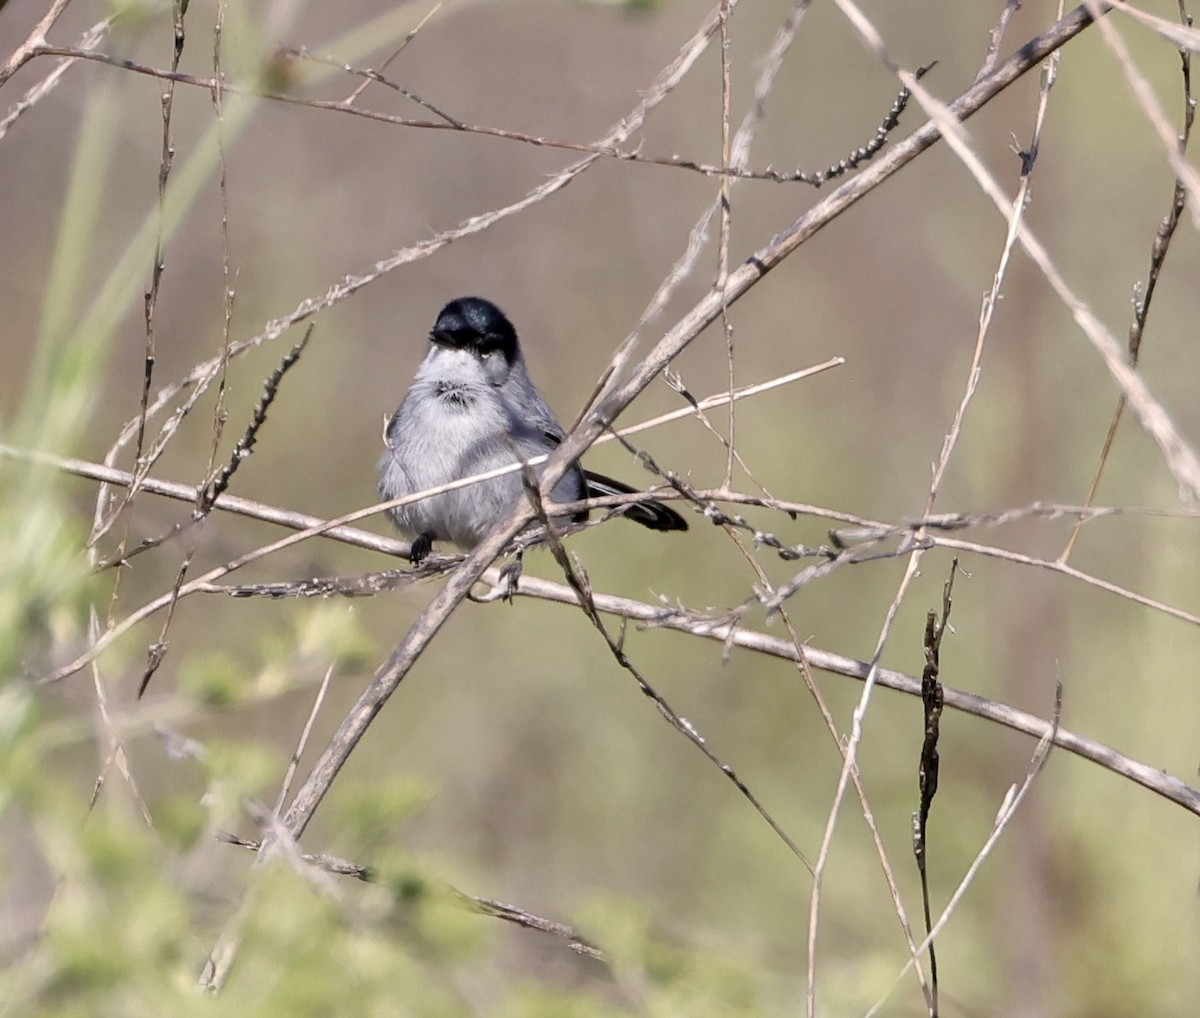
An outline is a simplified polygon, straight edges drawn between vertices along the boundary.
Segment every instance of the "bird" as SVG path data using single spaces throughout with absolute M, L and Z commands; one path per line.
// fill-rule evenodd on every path
M 566 434 L 530 377 L 514 326 L 496 304 L 479 297 L 463 296 L 446 303 L 429 334 L 429 348 L 407 393 L 384 427 L 385 450 L 379 462 L 379 492 L 382 500 L 392 500 L 554 451 Z M 472 550 L 525 493 L 522 471 L 516 471 L 390 509 L 389 515 L 400 532 L 410 540 L 410 560 L 417 565 L 431 552 L 434 541 L 448 542 L 463 550 Z M 551 501 L 562 503 L 603 496 L 635 494 L 639 490 L 573 463 L 552 489 Z M 650 529 L 660 531 L 686 531 L 689 525 L 679 513 L 658 501 L 646 498 L 625 506 L 622 515 Z M 572 517 L 576 522 L 587 518 L 585 510 Z

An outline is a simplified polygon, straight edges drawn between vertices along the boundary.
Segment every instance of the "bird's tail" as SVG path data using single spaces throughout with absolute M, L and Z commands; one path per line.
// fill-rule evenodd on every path
M 647 499 L 648 500 L 631 503 L 622 510 L 624 516 L 650 529 L 661 531 L 685 531 L 689 528 L 686 520 L 671 508 L 659 501 Z M 635 494 L 639 489 L 585 469 L 584 473 L 588 497 L 597 497 Z

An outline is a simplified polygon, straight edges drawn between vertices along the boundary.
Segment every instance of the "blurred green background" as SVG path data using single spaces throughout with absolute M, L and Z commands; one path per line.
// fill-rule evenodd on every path
M 187 540 L 139 557 L 122 575 L 87 578 L 85 550 L 95 483 L 0 461 L 0 618 L 7 683 L 0 695 L 0 842 L 5 1014 L 160 1014 L 212 1009 L 190 986 L 220 928 L 241 914 L 244 946 L 219 1007 L 256 1014 L 715 1015 L 799 1013 L 803 1002 L 811 877 L 718 771 L 666 725 L 579 613 L 534 601 L 460 608 L 358 747 L 301 844 L 380 868 L 375 888 L 337 877 L 330 892 L 285 869 L 248 880 L 250 854 L 208 836 L 217 827 L 257 837 L 239 796 L 272 802 L 325 668 L 337 668 L 300 774 L 437 588 L 433 582 L 354 603 L 185 598 L 146 700 L 133 702 L 156 617 L 98 662 L 153 832 L 115 769 L 90 816 L 86 804 L 110 748 L 87 670 L 48 690 L 28 683 L 84 648 L 89 607 L 117 619 L 171 587 Z M 771 493 L 889 522 L 917 516 L 967 377 L 979 313 L 1002 247 L 1004 223 L 945 146 L 937 146 L 807 243 L 730 310 L 739 385 L 843 355 L 843 368 L 738 405 L 736 446 Z M 231 492 L 328 518 L 374 502 L 381 422 L 403 395 L 441 304 L 467 292 L 495 299 L 518 325 L 533 375 L 568 422 L 676 259 L 719 184 L 687 170 L 603 159 L 549 200 L 383 277 L 316 317 L 314 334 Z M 139 403 L 162 132 L 160 79 L 82 63 L 0 138 L 3 441 L 99 461 Z M 1050 762 L 938 943 L 944 1015 L 1183 1015 L 1197 998 L 1196 818 L 1111 773 L 1060 752 Z M 225 149 L 235 340 L 402 248 L 525 194 L 578 155 L 474 134 L 403 128 L 341 113 L 226 95 Z M 1049 717 L 1055 681 L 1064 684 L 1064 726 L 1189 782 L 1198 768 L 1197 627 L 1047 571 L 965 557 L 941 661 L 944 682 Z M 388 68 L 388 78 L 463 121 L 579 143 L 596 139 L 630 109 L 711 8 L 695 3 L 449 2 Z M 1102 362 L 1032 266 L 1017 254 L 1006 277 L 975 397 L 937 505 L 941 511 L 980 512 L 1084 498 L 1117 396 Z M 1097 31 L 1065 48 L 1026 214 L 1071 284 L 1118 337 L 1173 183 L 1163 152 Z M 810 858 L 818 852 L 841 761 L 794 667 L 677 634 L 629 632 L 635 663 L 750 786 Z M 818 170 L 870 139 L 898 85 L 831 3 L 812 5 L 768 103 L 751 164 Z M 205 89 L 179 86 L 172 111 L 179 218 L 168 235 L 156 323 L 155 391 L 220 350 L 223 282 L 213 104 Z M 358 66 L 379 67 L 431 5 L 229 4 L 222 61 L 231 80 L 340 100 L 361 80 L 282 50 L 301 46 Z M 891 984 L 908 954 L 854 797 L 844 804 L 822 890 L 816 985 L 818 1014 L 862 1014 Z M 616 522 L 571 542 L 598 591 L 719 611 L 750 596 L 756 576 L 725 534 L 696 517 L 690 534 L 665 538 Z M 929 840 L 935 913 L 956 887 L 1034 749 L 1029 739 L 948 711 Z M 1070 561 L 1078 568 L 1194 613 L 1200 610 L 1195 519 L 1131 515 L 1087 525 Z M 923 720 L 916 700 L 876 691 L 859 753 L 865 786 L 914 926 L 921 908 L 909 837 Z M 1140 367 L 1148 384 L 1193 444 L 1200 433 L 1196 230 L 1186 221 L 1174 241 L 1153 308 Z M 924 83 L 947 101 L 972 83 L 1002 3 L 863 2 L 898 64 L 940 62 Z M 869 660 L 905 565 L 887 559 L 841 570 L 801 590 L 788 605 L 801 640 Z M 720 59 L 715 43 L 637 136 L 645 153 L 720 162 Z M 1118 434 L 1098 502 L 1179 508 L 1176 484 L 1131 416 Z M 1037 103 L 1035 71 L 969 122 L 976 149 L 1011 191 Z M 818 200 L 811 187 L 746 181 L 733 190 L 730 262 L 738 262 Z M 763 55 L 790 4 L 743 2 L 730 21 L 733 123 L 747 110 Z M 697 421 L 678 422 L 636 438 L 658 461 L 703 489 L 723 481 L 725 451 Z M 394 559 L 313 540 L 237 575 L 244 582 L 391 569 Z M 882 663 L 919 675 L 925 611 L 938 606 L 950 556 L 934 550 L 902 607 Z M 575 956 L 562 941 L 464 911 L 446 884 L 570 924 L 614 957 L 610 966 Z M 170 9 L 125 5 L 101 51 L 161 68 L 171 61 Z M 299 329 L 230 365 L 224 455 L 248 420 L 266 378 Z M 200 401 L 152 473 L 192 485 L 202 480 L 212 444 L 213 389 Z M 201 530 L 192 576 L 281 535 L 263 524 L 214 513 Z M 1114 20 L 1175 123 L 1183 106 L 1178 54 L 1147 32 Z M 688 389 L 700 397 L 728 385 L 725 335 L 713 326 L 677 362 Z M 1072 524 L 1034 520 L 969 538 L 1053 559 Z M 189 6 L 182 71 L 211 75 L 215 4 Z M 188 507 L 142 494 L 126 516 L 132 543 L 188 518 Z M 828 522 L 746 511 L 747 518 L 789 543 L 822 544 Z M 713 246 L 645 339 L 653 341 L 713 283 Z M 0 11 L 0 56 L 7 56 L 45 10 L 40 2 L 13 0 Z M 117 8 L 80 0 L 50 32 L 62 45 Z M 1011 22 L 1005 54 L 1049 25 L 1054 5 L 1027 3 Z M 817 678 L 845 731 L 861 687 L 839 676 Z M 427 120 L 425 110 L 375 83 L 358 106 Z M 587 460 L 603 472 L 650 481 L 628 454 L 609 444 Z M 54 65 L 40 57 L 0 90 L 3 114 Z M 660 382 L 629 410 L 630 423 L 682 405 Z M 922 995 L 907 976 L 883 1013 L 923 1014 Z M 172 757 L 155 726 L 194 738 L 204 753 Z M 774 583 L 803 566 L 757 555 Z M 555 578 L 549 555 L 527 556 L 527 572 Z M 895 137 L 924 122 L 914 103 Z

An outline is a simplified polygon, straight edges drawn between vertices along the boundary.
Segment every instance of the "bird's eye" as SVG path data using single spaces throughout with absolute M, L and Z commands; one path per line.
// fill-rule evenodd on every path
M 479 350 L 482 355 L 486 356 L 490 356 L 500 351 L 503 344 L 503 337 L 493 334 L 487 334 L 482 337 L 479 342 Z
M 430 335 L 431 340 L 436 344 L 457 349 L 467 349 L 476 344 L 476 334 L 473 330 L 465 329 L 449 329 L 443 328 L 433 330 Z

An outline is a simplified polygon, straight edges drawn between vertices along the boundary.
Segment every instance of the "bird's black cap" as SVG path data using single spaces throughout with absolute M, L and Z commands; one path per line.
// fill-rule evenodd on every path
M 500 309 L 488 300 L 465 295 L 450 302 L 441 310 L 430 336 L 431 342 L 456 349 L 468 349 L 482 354 L 497 350 L 501 352 L 509 364 L 513 363 L 517 357 L 518 343 L 516 332 L 512 324 Z

